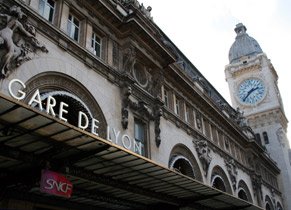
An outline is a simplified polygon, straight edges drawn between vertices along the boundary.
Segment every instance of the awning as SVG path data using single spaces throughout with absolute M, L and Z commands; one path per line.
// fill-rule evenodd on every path
M 74 209 L 125 209 L 179 209 L 183 207 L 192 207 L 196 209 L 236 209 L 257 210 L 261 208 L 238 198 L 205 185 L 196 180 L 169 169 L 112 143 L 57 119 L 25 104 L 14 100 L 0 93 L 0 186 L 3 191 L 0 197 L 29 200 L 36 202 L 65 206 Z M 73 183 L 73 193 L 71 198 L 56 197 L 40 192 L 39 188 L 40 170 L 46 167 L 63 174 Z

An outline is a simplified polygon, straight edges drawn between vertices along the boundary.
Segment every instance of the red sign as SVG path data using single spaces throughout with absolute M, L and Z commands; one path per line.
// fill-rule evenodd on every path
M 52 171 L 46 170 L 42 170 L 41 181 L 40 189 L 42 193 L 43 192 L 54 195 L 69 198 L 71 197 L 73 185 L 72 184 L 66 177 L 58 173 Z

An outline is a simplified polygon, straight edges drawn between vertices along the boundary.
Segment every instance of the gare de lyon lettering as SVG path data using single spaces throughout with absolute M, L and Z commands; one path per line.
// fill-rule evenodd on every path
M 55 113 L 54 109 L 57 105 L 57 101 L 54 97 L 49 95 L 46 99 L 45 106 L 43 103 L 39 89 L 37 89 L 33 94 L 29 100 L 28 105 L 32 107 L 38 107 L 39 110 L 44 111 L 51 116 L 56 117 L 65 122 L 69 122 L 65 116 L 70 114 L 68 111 L 69 104 L 65 103 L 61 101 L 58 105 L 59 110 L 57 114 Z M 123 146 L 124 148 L 135 152 L 138 154 L 142 155 L 142 146 L 141 142 L 137 142 L 134 138 L 130 138 L 130 136 L 126 134 L 123 134 L 119 131 L 114 128 L 107 126 L 107 135 L 106 139 L 111 142 L 115 144 Z M 93 135 L 99 136 L 98 132 L 99 126 L 99 121 L 93 117 L 90 121 L 89 118 L 83 111 L 78 111 L 78 120 L 77 127 L 83 130 L 87 130 L 91 121 L 90 131 Z M 9 93 L 11 97 L 19 101 L 25 100 L 26 95 L 25 91 L 20 90 L 26 88 L 26 86 L 21 80 L 17 79 L 13 79 L 9 82 L 8 89 Z M 17 88 L 16 92 L 12 91 Z

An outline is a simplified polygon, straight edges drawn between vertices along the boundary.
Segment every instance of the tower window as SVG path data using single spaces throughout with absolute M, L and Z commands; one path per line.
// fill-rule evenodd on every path
M 264 143 L 267 144 L 269 144 L 269 140 L 267 132 L 263 132 Z

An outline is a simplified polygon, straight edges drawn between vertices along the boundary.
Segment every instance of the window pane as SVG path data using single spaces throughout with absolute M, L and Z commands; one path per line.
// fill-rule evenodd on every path
M 169 107 L 169 93 L 167 89 L 165 87 L 164 89 L 164 95 L 163 93 L 164 97 L 164 103 L 166 107 Z
M 70 37 L 77 41 L 79 41 L 79 22 L 75 17 L 70 14 L 69 15 L 67 28 L 67 32 Z M 75 24 L 76 23 L 78 24 Z
M 144 124 L 138 120 L 135 120 L 134 128 L 135 142 L 135 149 L 134 147 L 135 152 L 141 155 L 145 156 L 145 138 L 146 131 L 145 124 Z
M 46 19 L 51 22 L 53 21 L 53 19 L 55 3 L 53 0 L 40 0 L 39 3 L 39 13 Z
M 96 56 L 100 57 L 101 55 L 101 39 L 95 34 L 97 33 L 93 33 L 92 35 L 91 46 L 93 48 L 93 52 Z

